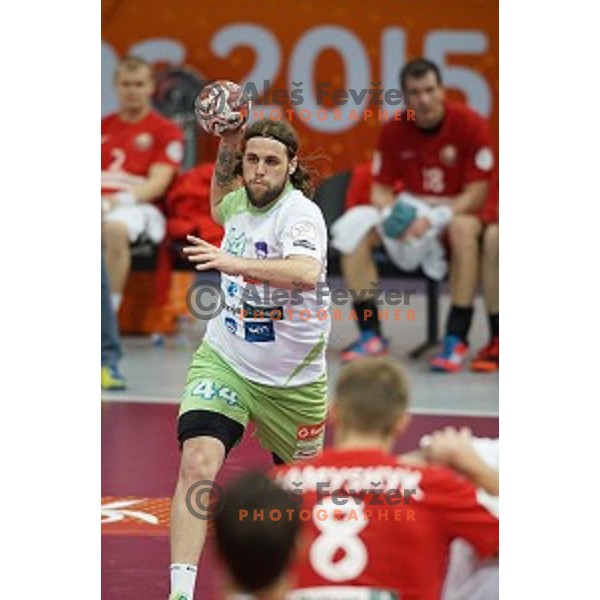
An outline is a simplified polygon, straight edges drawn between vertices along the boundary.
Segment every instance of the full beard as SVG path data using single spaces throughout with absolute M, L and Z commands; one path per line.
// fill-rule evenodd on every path
M 264 188 L 263 192 L 259 194 L 254 193 L 248 184 L 244 183 L 248 198 L 251 204 L 256 207 L 261 208 L 267 205 L 276 199 L 283 191 L 285 187 L 285 182 L 275 188 Z

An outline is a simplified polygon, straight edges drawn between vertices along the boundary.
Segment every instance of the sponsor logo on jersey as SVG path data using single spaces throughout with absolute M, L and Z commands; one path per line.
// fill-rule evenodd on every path
M 485 147 L 480 149 L 477 153 L 475 157 L 475 164 L 478 169 L 485 171 L 491 170 L 494 165 L 494 157 L 493 153 L 489 147 Z
M 228 331 L 233 334 L 236 334 L 238 325 L 235 319 L 234 319 L 230 317 L 226 317 L 225 320 L 225 325 Z
M 182 141 L 174 140 L 169 143 L 166 148 L 165 152 L 167 157 L 172 161 L 176 163 L 180 163 L 182 161 L 184 153 Z
M 240 307 L 232 305 L 225 303 L 224 306 L 224 310 L 228 311 L 230 313 L 237 315 L 241 315 L 242 311 Z
M 306 448 L 296 449 L 294 453 L 292 458 L 294 461 L 299 460 L 306 460 L 315 457 L 319 453 L 320 449 L 320 445 L 315 445 L 310 448 Z
M 273 321 L 261 321 L 259 322 L 245 322 L 244 324 L 245 340 L 249 342 L 254 342 L 258 343 L 275 341 L 275 336 L 274 325 Z
M 293 460 L 303 460 L 314 457 L 321 451 L 323 444 L 325 425 L 325 420 L 315 424 L 298 425 L 297 429 L 296 442 Z
M 297 426 L 297 440 L 309 440 L 314 439 L 320 437 L 324 433 L 325 425 L 325 420 L 315 424 L 301 425 Z
M 442 164 L 446 166 L 450 167 L 456 164 L 458 156 L 458 153 L 456 147 L 452 145 L 446 145 L 440 150 L 439 154 L 439 158 Z
M 243 314 L 245 319 L 255 320 L 259 319 L 274 320 L 284 320 L 284 311 L 283 306 L 254 306 L 243 302 Z
M 268 249 L 267 242 L 265 241 L 258 241 L 254 243 L 255 249 L 256 258 L 259 259 L 266 259 L 268 254 Z
M 222 245 L 222 249 L 229 254 L 239 257 L 244 255 L 246 244 L 246 235 L 244 231 L 240 232 L 234 227 L 228 230 Z
M 311 251 L 316 251 L 316 245 L 310 241 L 308 240 L 303 239 L 301 240 L 296 240 L 292 243 L 293 247 L 302 247 Z
M 235 297 L 239 291 L 239 287 L 236 282 L 232 281 L 229 281 L 226 286 L 227 295 L 230 297 Z
M 317 236 L 317 231 L 316 227 L 314 223 L 310 221 L 301 221 L 293 226 L 291 232 L 292 237 L 294 240 L 305 239 L 312 240 L 316 240 Z
M 144 151 L 148 150 L 152 147 L 153 143 L 153 137 L 149 132 L 144 132 L 137 135 L 134 139 L 134 145 L 136 149 L 140 151 Z

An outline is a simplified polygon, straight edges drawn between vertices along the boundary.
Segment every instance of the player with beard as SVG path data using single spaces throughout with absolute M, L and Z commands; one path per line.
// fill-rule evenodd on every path
M 299 143 L 295 131 L 287 122 L 262 120 L 244 129 L 223 133 L 211 186 L 211 210 L 214 219 L 226 228 L 220 249 L 192 235 L 185 251 L 198 270 L 218 270 L 221 274 L 222 310 L 210 320 L 207 331 L 189 369 L 178 421 L 178 437 L 182 450 L 180 471 L 172 504 L 171 521 L 171 599 L 186 600 L 193 598 L 197 564 L 206 536 L 206 520 L 193 516 L 186 506 L 186 496 L 193 498 L 193 485 L 200 480 L 214 481 L 230 450 L 240 441 L 249 421 L 253 421 L 260 444 L 272 453 L 276 464 L 314 457 L 322 449 L 327 402 L 325 350 L 330 328 L 326 305 L 317 305 L 316 284 L 325 285 L 327 240 L 326 226 L 320 209 L 311 201 L 310 177 L 298 159 Z M 201 505 L 196 508 L 201 517 L 208 515 Z

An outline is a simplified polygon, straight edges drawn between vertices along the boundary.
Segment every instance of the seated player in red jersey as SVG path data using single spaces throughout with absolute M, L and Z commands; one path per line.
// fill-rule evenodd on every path
M 358 206 L 347 212 L 332 226 L 333 244 L 342 254 L 341 266 L 347 286 L 356 290 L 372 290 L 378 277 L 372 250 L 383 245 L 392 261 L 404 271 L 413 271 L 420 267 L 432 279 L 443 279 L 449 270 L 441 237 L 445 235 L 450 246 L 450 287 L 452 302 L 443 349 L 431 362 L 433 370 L 451 372 L 460 370 L 468 355 L 467 338 L 473 311 L 472 307 L 482 264 L 484 293 L 488 306 L 492 341 L 472 366 L 479 370 L 496 370 L 498 362 L 498 238 L 497 213 L 493 215 L 494 193 L 497 199 L 497 170 L 489 129 L 484 119 L 468 107 L 446 101 L 440 71 L 433 62 L 418 58 L 406 64 L 400 75 L 400 83 L 408 109 L 399 119 L 383 124 L 373 162 L 374 182 L 371 189 L 371 206 Z M 373 296 L 355 305 L 361 333 L 361 338 L 342 353 L 342 360 L 349 361 L 368 355 L 375 356 L 387 354 L 387 342 L 382 336 L 377 307 Z M 403 187 L 399 195 L 395 193 L 399 183 Z
M 498 519 L 479 504 L 475 485 L 445 467 L 409 462 L 391 454 L 392 442 L 407 426 L 408 381 L 400 367 L 388 359 L 370 357 L 343 367 L 337 383 L 332 414 L 336 426 L 334 446 L 313 460 L 278 468 L 275 479 L 286 489 L 302 495 L 300 518 L 305 522 L 306 548 L 301 550 L 295 567 L 297 579 L 291 600 L 329 599 L 398 598 L 405 600 L 436 600 L 440 597 L 452 541 L 461 538 L 469 542 L 482 557 L 497 555 L 499 536 Z
M 130 268 L 131 258 L 130 245 L 144 235 L 157 244 L 164 238 L 166 230 L 165 218 L 158 205 L 163 198 L 179 167 L 183 157 L 183 135 L 176 124 L 152 110 L 151 99 L 154 89 L 154 81 L 151 66 L 143 60 L 136 57 L 127 57 L 119 65 L 115 74 L 115 85 L 119 100 L 119 108 L 117 112 L 102 119 L 101 157 L 102 235 L 114 309 L 118 310 Z

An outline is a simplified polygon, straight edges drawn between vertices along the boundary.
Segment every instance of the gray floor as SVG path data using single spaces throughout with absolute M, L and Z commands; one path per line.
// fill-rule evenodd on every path
M 425 333 L 425 303 L 423 294 L 417 294 L 412 299 L 411 306 L 415 311 L 415 322 L 399 321 L 383 322 L 384 335 L 390 338 L 392 355 L 402 361 L 411 376 L 413 395 L 413 412 L 432 413 L 497 416 L 498 412 L 498 374 L 475 374 L 467 371 L 452 375 L 432 373 L 428 371 L 426 360 L 413 361 L 407 357 L 407 353 L 423 341 Z M 124 338 L 125 356 L 122 363 L 122 369 L 128 381 L 128 391 L 119 393 L 103 393 L 104 400 L 178 403 L 191 355 L 204 333 L 204 323 L 196 321 L 185 334 L 167 338 L 163 347 L 153 347 L 148 337 Z M 331 386 L 334 382 L 340 367 L 339 351 L 354 340 L 357 334 L 356 323 L 345 319 L 333 323 L 328 352 L 328 360 Z M 488 330 L 483 303 L 479 297 L 475 305 L 475 315 L 470 337 L 471 348 L 474 352 L 487 342 Z M 445 322 L 449 300 L 444 294 L 441 300 L 441 325 Z M 345 318 L 351 308 L 347 307 L 340 307 Z M 400 282 L 397 289 L 412 287 Z M 390 316 L 394 308 L 389 306 Z

